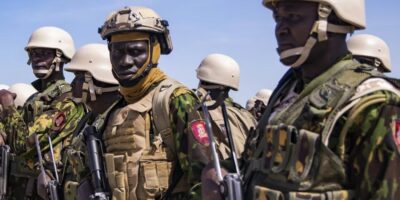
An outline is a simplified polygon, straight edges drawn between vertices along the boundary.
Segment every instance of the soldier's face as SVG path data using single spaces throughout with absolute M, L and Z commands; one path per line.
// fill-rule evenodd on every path
M 304 46 L 308 38 L 313 25 L 318 16 L 317 12 L 318 4 L 313 2 L 294 2 L 286 1 L 284 2 L 279 2 L 273 9 L 273 16 L 276 23 L 275 30 L 275 35 L 277 40 L 278 46 L 277 50 L 279 54 L 283 51 L 298 47 Z M 282 64 L 288 65 L 295 62 L 298 58 L 298 56 L 293 56 L 281 60 Z
M 113 71 L 114 76 L 122 86 L 130 85 L 131 82 L 137 77 L 139 69 L 146 66 L 143 66 L 146 62 L 149 56 L 149 49 L 147 41 L 141 41 L 119 42 L 110 44 L 110 55 Z
M 56 55 L 56 51 L 55 49 L 41 48 L 33 48 L 29 50 L 29 57 L 31 61 L 32 69 L 35 70 L 49 70 Z M 41 78 L 45 76 L 47 74 L 35 73 L 35 75 L 37 78 Z

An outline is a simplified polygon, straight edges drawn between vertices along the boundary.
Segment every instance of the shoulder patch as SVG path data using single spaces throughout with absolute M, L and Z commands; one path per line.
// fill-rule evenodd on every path
M 190 124 L 194 138 L 201 144 L 207 146 L 209 145 L 209 138 L 206 130 L 206 126 L 205 122 L 201 120 L 196 120 L 198 121 L 195 121 Z
M 395 120 L 394 126 L 395 126 L 394 128 L 394 132 L 392 134 L 393 140 L 398 149 L 400 150 L 400 119 L 396 119 L 398 120 Z
M 52 130 L 55 131 L 60 131 L 65 125 L 66 121 L 66 117 L 64 113 L 63 112 L 59 112 L 55 114 L 53 118 L 53 123 Z

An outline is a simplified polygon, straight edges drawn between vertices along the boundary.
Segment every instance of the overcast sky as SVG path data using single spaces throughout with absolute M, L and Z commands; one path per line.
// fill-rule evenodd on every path
M 117 0 L 54 0 L 10 1 L 2 0 L 0 4 L 0 35 L 1 43 L 0 50 L 1 60 L 0 83 L 9 85 L 20 82 L 29 83 L 35 79 L 30 67 L 26 63 L 28 58 L 24 48 L 31 33 L 36 29 L 42 26 L 57 26 L 66 30 L 73 36 L 77 48 L 89 43 L 105 43 L 97 33 L 98 26 L 102 25 L 107 15 L 112 11 L 128 5 L 139 5 L 151 7 L 165 19 L 169 21 L 174 50 L 170 55 L 162 56 L 158 66 L 171 76 L 192 88 L 196 87 L 198 82 L 195 71 L 201 60 L 207 55 L 213 53 L 222 53 L 233 57 L 239 64 L 241 68 L 240 91 L 230 93 L 235 100 L 243 105 L 249 97 L 254 96 L 259 89 L 266 88 L 273 89 L 287 68 L 280 63 L 276 51 L 276 41 L 274 35 L 274 23 L 271 12 L 261 5 L 261 0 L 133 0 L 129 1 Z M 400 62 L 399 54 L 400 50 L 400 0 L 367 0 L 367 29 L 356 33 L 368 33 L 376 35 L 385 40 L 391 49 L 393 72 L 389 75 L 400 78 L 400 70 L 398 66 Z M 72 81 L 73 75 L 65 72 L 68 81 Z

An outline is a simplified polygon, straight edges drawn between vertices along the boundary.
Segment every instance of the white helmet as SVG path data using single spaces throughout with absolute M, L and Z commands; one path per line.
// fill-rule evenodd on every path
M 17 83 L 11 86 L 10 85 L 9 91 L 15 93 L 16 93 L 16 98 L 14 101 L 14 105 L 15 103 L 16 107 L 22 107 L 25 103 L 29 97 L 38 92 L 32 85 L 23 83 Z
M 9 86 L 8 85 L 0 84 L 0 90 L 3 89 L 4 89 L 8 90 L 9 88 Z
M 259 90 L 256 94 L 255 99 L 260 101 L 264 103 L 264 105 L 267 105 L 270 97 L 272 93 L 272 91 L 268 89 L 263 89 Z
M 239 89 L 240 73 L 240 69 L 238 63 L 232 58 L 226 55 L 220 54 L 211 54 L 204 58 L 196 70 L 198 79 L 203 81 L 229 87 L 237 91 Z
M 153 10 L 149 8 L 140 6 L 132 6 L 130 7 L 125 7 L 117 11 L 111 13 L 107 18 L 103 26 L 100 27 L 98 31 L 103 39 L 106 39 L 110 41 L 110 36 L 117 33 L 136 32 L 146 32 L 150 33 L 155 34 L 161 46 L 161 54 L 169 54 L 173 48 L 171 39 L 168 27 L 169 26 L 168 21 L 164 20 Z
M 374 65 L 377 67 L 381 66 L 385 72 L 391 72 L 391 66 L 390 51 L 388 45 L 380 38 L 373 35 L 365 34 L 353 35 L 347 42 L 347 45 L 349 50 L 353 55 L 360 56 L 370 57 L 375 59 Z
M 96 94 L 101 94 L 105 92 L 112 92 L 118 90 L 118 86 L 109 87 L 105 88 L 97 86 L 93 83 L 93 78 L 98 81 L 113 85 L 118 85 L 118 81 L 114 77 L 112 74 L 112 64 L 111 66 L 109 51 L 107 45 L 103 44 L 87 44 L 79 49 L 72 58 L 71 63 L 64 69 L 70 72 L 74 72 L 78 71 L 85 72 L 85 83 L 83 87 L 90 92 L 92 102 L 96 100 Z
M 32 33 L 30 37 L 27 45 L 24 49 L 28 51 L 31 48 L 49 48 L 56 49 L 60 50 L 65 57 L 69 59 L 71 59 L 75 52 L 74 42 L 70 34 L 64 30 L 58 27 L 46 26 L 47 27 L 42 27 L 37 29 Z
M 69 60 L 70 60 L 75 52 L 74 42 L 70 34 L 62 29 L 55 27 L 41 27 L 33 32 L 30 37 L 27 45 L 25 49 L 28 53 L 31 48 L 48 48 L 56 50 L 56 56 L 52 62 L 52 64 L 49 69 L 41 70 L 35 69 L 32 71 L 36 74 L 41 74 L 45 75 L 40 79 L 47 79 L 53 72 L 53 70 L 60 71 L 59 66 L 62 61 L 61 57 L 63 56 Z M 30 58 L 27 63 L 30 64 Z M 68 62 L 67 60 L 63 62 Z
M 297 67 L 303 64 L 307 59 L 311 50 L 317 41 L 320 42 L 327 40 L 328 37 L 327 32 L 338 33 L 352 33 L 356 29 L 362 29 L 366 28 L 365 9 L 365 0 L 296 0 L 299 1 L 303 1 L 314 2 L 319 3 L 318 13 L 319 19 L 315 21 L 312 30 L 310 30 L 310 36 L 306 43 L 303 47 L 299 47 L 287 50 L 280 53 L 280 58 L 282 59 L 294 56 L 300 56 L 295 62 L 290 65 L 293 67 Z M 349 24 L 351 26 L 338 25 L 329 23 L 327 19 L 333 10 L 339 19 Z M 273 8 L 276 3 L 281 2 L 294 2 L 290 0 L 263 0 L 263 4 L 268 8 Z M 317 39 L 315 36 L 312 35 L 317 35 Z
M 246 109 L 249 111 L 254 108 L 256 99 L 255 97 L 251 97 L 251 98 L 247 100 L 246 105 Z

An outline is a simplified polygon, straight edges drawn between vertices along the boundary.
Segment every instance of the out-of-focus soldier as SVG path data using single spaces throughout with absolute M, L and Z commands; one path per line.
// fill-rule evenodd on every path
M 249 98 L 246 102 L 246 110 L 248 110 L 251 114 L 254 108 L 255 102 L 256 101 L 255 97 L 253 97 Z
M 157 199 L 165 196 L 170 199 L 192 199 L 194 194 L 199 194 L 199 184 L 202 167 L 210 160 L 207 153 L 208 139 L 205 129 L 205 124 L 195 106 L 198 102 L 196 95 L 185 86 L 169 77 L 158 67 L 160 54 L 169 54 L 172 50 L 172 43 L 168 27 L 168 22 L 151 9 L 144 7 L 126 7 L 112 13 L 99 30 L 102 38 L 108 41 L 114 76 L 121 85 L 120 90 L 124 98 L 124 102 L 114 108 L 107 122 L 103 136 L 106 153 L 104 157 L 106 163 L 108 182 L 112 192 L 112 198 L 120 200 L 129 199 Z
M 0 92 L 0 103 L 3 107 L 2 118 L 2 122 L 4 125 L 7 136 L 7 144 L 9 144 L 14 156 L 12 160 L 9 180 L 10 184 L 8 193 L 11 199 L 20 199 L 29 198 L 34 199 L 38 198 L 35 188 L 37 174 L 34 171 L 34 163 L 28 163 L 26 159 L 33 159 L 20 156 L 22 153 L 26 152 L 28 143 L 25 140 L 29 134 L 28 126 L 32 125 L 39 116 L 51 108 L 53 105 L 67 97 L 71 88 L 69 84 L 64 80 L 63 69 L 64 64 L 70 61 L 75 51 L 73 40 L 69 33 L 57 27 L 41 27 L 33 32 L 25 49 L 28 53 L 29 58 L 28 62 L 32 67 L 34 74 L 38 79 L 31 84 L 38 92 L 31 96 L 23 106 L 21 112 L 18 112 L 14 103 L 13 94 L 2 90 Z
M 38 92 L 32 85 L 24 83 L 18 83 L 11 85 L 9 89 L 7 89 L 11 92 L 16 94 L 16 98 L 14 99 L 14 103 L 17 108 L 22 108 L 27 100 L 34 94 Z
M 256 94 L 254 98 L 256 99 L 254 106 L 253 113 L 253 114 L 257 120 L 257 121 L 261 119 L 261 117 L 265 110 L 268 103 L 270 97 L 272 93 L 272 91 L 268 89 L 260 89 Z
M 364 64 L 370 65 L 376 67 L 379 71 L 384 72 L 391 72 L 392 67 L 391 64 L 390 50 L 389 47 L 384 40 L 376 36 L 368 34 L 360 34 L 350 37 L 347 41 L 347 45 L 349 50 L 358 61 Z
M 244 144 L 250 129 L 255 128 L 256 121 L 252 115 L 245 109 L 234 101 L 229 95 L 229 91 L 232 90 L 238 91 L 240 82 L 240 68 L 237 62 L 232 58 L 226 55 L 220 54 L 210 54 L 203 59 L 196 71 L 199 81 L 199 85 L 195 93 L 202 99 L 207 95 L 205 103 L 209 111 L 214 135 L 218 152 L 221 159 L 226 159 L 230 157 L 230 148 L 226 129 L 226 125 L 224 121 L 222 104 L 225 104 L 227 114 L 231 132 L 235 147 L 235 153 L 239 159 L 244 148 Z

